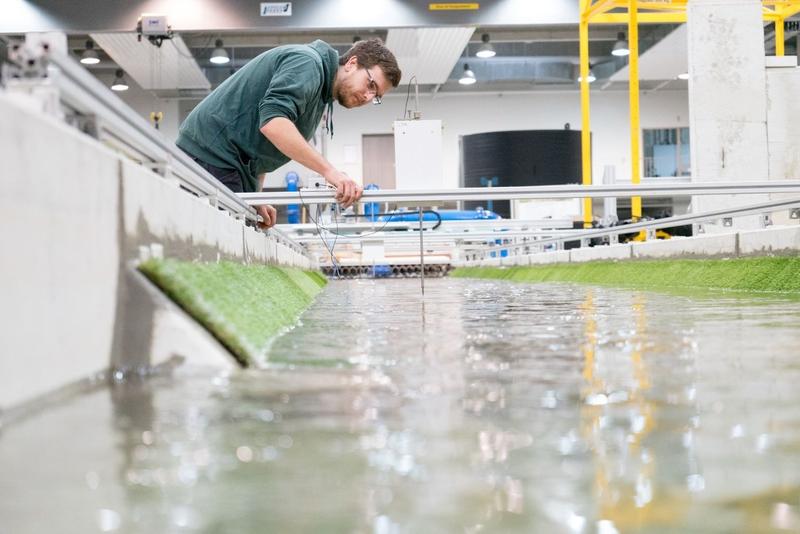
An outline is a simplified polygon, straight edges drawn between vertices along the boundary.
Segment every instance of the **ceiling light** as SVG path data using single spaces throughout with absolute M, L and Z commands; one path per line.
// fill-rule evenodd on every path
M 592 70 L 590 69 L 589 68 L 587 79 L 587 83 L 591 83 L 595 81 L 596 81 L 596 77 Z M 577 80 L 579 83 L 582 82 L 582 77 L 578 76 Z
M 468 64 L 464 64 L 464 71 L 461 78 L 458 80 L 459 84 L 466 85 L 470 85 L 476 83 L 476 78 L 474 72 L 469 68 Z
M 495 56 L 496 52 L 493 46 L 490 42 L 489 34 L 484 33 L 481 38 L 483 43 L 475 55 L 480 58 L 490 58 Z
M 226 64 L 230 61 L 227 51 L 223 47 L 223 42 L 220 38 L 215 43 L 215 48 L 212 53 L 210 59 L 212 63 L 221 65 Z
M 94 48 L 94 44 L 92 40 L 86 40 L 86 48 L 81 56 L 80 63 L 87 65 L 91 65 L 98 64 L 100 61 L 99 56 L 97 52 Z
M 688 80 L 689 78 L 689 74 L 687 71 L 686 73 L 682 73 L 677 76 L 678 79 L 683 80 Z
M 624 32 L 619 32 L 617 36 L 617 40 L 614 45 L 611 54 L 619 57 L 626 56 L 630 54 L 630 50 L 628 46 L 628 42 L 626 41 Z
M 127 83 L 122 69 L 117 69 L 115 73 L 115 78 L 110 88 L 114 91 L 125 91 L 129 89 L 129 87 Z

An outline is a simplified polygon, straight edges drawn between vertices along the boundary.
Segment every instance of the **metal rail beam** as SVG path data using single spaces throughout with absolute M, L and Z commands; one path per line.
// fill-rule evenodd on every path
M 667 183 L 631 185 L 594 185 L 590 186 L 572 185 L 485 188 L 481 187 L 437 190 L 370 190 L 364 191 L 361 202 L 412 202 L 425 205 L 437 204 L 446 201 L 470 201 L 574 198 L 586 197 L 595 198 L 644 196 L 657 197 L 701 195 L 792 193 L 800 193 L 800 181 L 739 182 Z M 301 204 L 322 204 L 335 202 L 335 190 L 314 190 L 295 192 L 242 193 L 238 195 L 246 204 L 253 205 L 267 204 L 278 205 Z
M 528 220 L 506 219 L 486 219 L 484 220 L 442 221 L 437 229 L 437 233 L 489 232 L 493 229 L 508 231 L 517 230 L 565 229 L 573 229 L 573 219 L 546 219 Z M 341 234 L 363 232 L 372 235 L 384 233 L 388 235 L 403 235 L 402 230 L 418 229 L 418 225 L 410 222 L 399 222 L 362 221 L 340 223 L 335 225 L 306 223 L 302 224 L 278 224 L 273 228 L 289 234 L 300 236 L 307 234 L 315 235 L 332 229 Z M 440 223 L 434 221 L 425 221 L 424 230 L 432 229 Z
M 258 218 L 256 212 L 172 143 L 168 141 L 145 120 L 134 112 L 118 97 L 112 93 L 97 79 L 71 57 L 54 53 L 48 56 L 48 62 L 59 69 L 57 75 L 51 77 L 51 81 L 59 90 L 61 100 L 67 107 L 83 115 L 94 119 L 99 130 L 112 139 L 113 144 L 129 155 L 133 152 L 141 155 L 140 162 L 165 174 L 171 174 L 187 189 L 196 194 L 211 198 L 220 207 L 236 215 L 254 221 Z
M 455 243 L 460 242 L 504 240 L 519 238 L 529 238 L 547 236 L 576 236 L 580 238 L 584 231 L 580 230 L 532 230 L 530 231 L 486 232 L 440 233 L 435 231 L 425 232 L 425 242 L 451 242 Z M 417 233 L 403 232 L 387 232 L 383 233 L 365 236 L 359 235 L 343 235 L 339 234 L 329 239 L 337 239 L 337 242 L 360 242 L 364 240 L 380 240 L 393 243 L 406 241 L 416 243 L 419 239 Z M 315 242 L 321 238 L 316 235 L 303 235 L 292 238 L 299 243 Z
M 769 213 L 800 207 L 800 197 L 787 199 L 777 200 L 696 214 L 686 214 L 649 221 L 645 221 L 626 225 L 595 230 L 589 230 L 577 231 L 574 235 L 567 237 L 556 237 L 540 239 L 530 243 L 510 245 L 506 246 L 502 245 L 487 248 L 487 251 L 493 251 L 518 248 L 522 246 L 556 244 L 571 241 L 598 238 L 641 231 L 652 230 L 705 222 L 716 220 L 726 217 L 736 217 Z

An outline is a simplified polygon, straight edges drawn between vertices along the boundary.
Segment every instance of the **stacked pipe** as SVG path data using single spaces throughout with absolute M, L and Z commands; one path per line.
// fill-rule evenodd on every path
M 384 266 L 379 270 L 372 266 L 340 266 L 336 267 L 330 266 L 326 266 L 322 267 L 322 272 L 327 276 L 331 278 L 416 278 L 420 277 L 421 267 L 419 264 L 391 264 L 393 265 Z M 447 275 L 452 268 L 450 264 L 431 264 L 424 266 L 424 274 L 426 278 L 443 277 Z

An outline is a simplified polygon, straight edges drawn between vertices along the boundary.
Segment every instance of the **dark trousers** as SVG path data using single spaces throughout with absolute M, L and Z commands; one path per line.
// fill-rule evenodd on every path
M 237 170 L 229 168 L 222 168 L 211 165 L 190 154 L 186 153 L 199 165 L 232 191 L 238 193 L 244 192 L 244 182 L 243 178 Z

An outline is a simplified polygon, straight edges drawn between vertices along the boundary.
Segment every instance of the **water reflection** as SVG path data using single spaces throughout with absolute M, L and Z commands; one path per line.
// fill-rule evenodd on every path
M 14 532 L 45 532 L 57 523 L 60 532 L 573 532 L 775 531 L 800 529 L 800 423 L 796 340 L 800 327 L 797 301 L 718 295 L 698 298 L 555 284 L 531 285 L 440 279 L 427 281 L 424 301 L 415 280 L 334 282 L 293 331 L 277 341 L 259 370 L 229 374 L 189 366 L 169 374 L 117 383 L 107 392 L 94 392 L 7 428 L 0 439 L 0 490 L 22 498 L 0 500 L 0 524 Z M 50 503 L 47 518 L 38 512 L 42 502 Z

